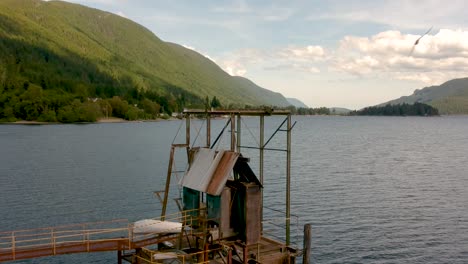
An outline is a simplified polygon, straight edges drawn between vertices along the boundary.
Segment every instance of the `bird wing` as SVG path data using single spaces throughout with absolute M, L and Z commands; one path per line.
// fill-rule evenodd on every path
M 424 33 L 420 38 L 421 38 L 426 35 L 432 30 L 433 26 L 432 26 L 427 30 L 428 31 Z
M 431 26 L 424 34 L 417 39 L 413 45 L 411 50 L 408 56 L 411 56 L 415 48 L 415 46 L 419 44 L 420 39 L 424 37 L 426 35 L 432 30 L 433 26 Z

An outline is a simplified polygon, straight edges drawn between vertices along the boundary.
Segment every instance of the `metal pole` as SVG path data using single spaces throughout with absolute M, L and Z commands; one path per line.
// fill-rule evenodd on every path
M 237 152 L 241 153 L 241 116 L 239 113 L 237 116 Z
M 290 246 L 290 222 L 291 210 L 290 206 L 291 200 L 290 202 L 291 182 L 291 116 L 289 113 L 287 123 L 287 153 L 286 176 L 287 180 L 286 187 L 286 244 Z
M 186 148 L 187 160 L 187 164 L 190 164 L 190 132 L 191 134 L 190 126 L 191 122 L 190 118 L 190 114 L 187 114 L 186 117 Z M 171 166 L 171 171 L 172 169 L 172 164 Z M 167 204 L 167 199 L 166 202 Z M 169 191 L 168 189 L 167 191 Z M 172 171 L 171 172 L 172 174 Z
M 186 143 L 189 148 L 190 146 L 190 114 L 186 114 Z
M 206 141 L 207 139 L 206 146 L 208 148 L 210 148 L 211 144 L 211 116 L 208 112 L 207 114 L 207 123 L 206 130 L 207 136 Z
M 260 146 L 259 147 L 260 151 L 259 162 L 259 174 L 260 182 L 263 187 L 264 179 L 263 173 L 264 167 L 264 115 L 260 115 L 260 137 L 259 141 Z M 262 234 L 263 234 L 263 188 L 260 189 L 261 193 L 260 201 L 262 206 L 260 208 L 260 216 L 261 222 L 260 226 Z
M 310 224 L 306 224 L 304 225 L 303 252 L 303 264 L 310 264 L 311 248 L 311 226 Z
M 231 114 L 231 144 L 231 151 L 235 151 L 235 115 L 233 114 Z
M 259 171 L 260 182 L 263 186 L 263 173 L 264 155 L 264 115 L 261 115 L 260 118 L 260 157 L 259 157 L 260 159 L 259 164 L 260 162 Z

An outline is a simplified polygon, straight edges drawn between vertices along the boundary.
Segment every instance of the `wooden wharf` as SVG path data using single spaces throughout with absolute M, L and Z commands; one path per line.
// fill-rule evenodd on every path
M 0 262 L 36 258 L 40 257 L 76 253 L 114 251 L 121 251 L 141 248 L 177 238 L 179 234 L 134 234 L 132 224 L 128 224 L 127 220 L 116 220 L 114 221 L 61 226 L 50 228 L 44 228 L 5 232 L 0 233 Z M 115 226 L 120 225 L 122 227 L 108 228 L 93 228 L 93 226 Z
M 171 145 L 165 190 L 155 192 L 162 204 L 162 212 L 157 221 L 166 221 L 179 224 L 179 230 L 175 232 L 135 232 L 135 225 L 125 220 L 121 220 L 6 232 L 0 232 L 0 262 L 27 259 L 65 254 L 110 251 L 117 251 L 117 264 L 125 260 L 131 263 L 220 263 L 228 264 L 239 263 L 294 263 L 298 256 L 303 255 L 303 263 L 310 263 L 310 225 L 306 225 L 304 232 L 304 252 L 291 244 L 291 196 L 291 132 L 294 125 L 291 121 L 291 113 L 286 110 L 275 110 L 266 108 L 259 110 L 184 110 L 185 124 L 185 143 Z M 284 241 L 280 241 L 267 236 L 263 217 L 264 151 L 281 151 L 286 153 L 285 167 L 286 185 L 286 207 L 282 219 L 285 226 Z M 173 215 L 166 214 L 169 199 L 170 183 L 174 172 L 175 153 L 177 149 L 185 149 L 190 167 L 180 184 L 183 188 L 183 197 L 175 198 L 179 211 Z M 243 145 L 241 141 L 242 116 L 259 117 L 259 141 L 257 146 Z M 191 121 L 194 117 L 198 118 L 203 117 L 206 121 L 206 141 L 200 146 L 194 147 L 191 138 Z M 247 163 L 251 160 L 241 155 L 241 149 L 255 149 L 259 151 L 259 179 Z M 265 119 L 269 116 L 285 116 L 284 121 L 278 126 L 269 139 L 265 140 Z M 211 119 L 221 116 L 227 117 L 227 122 L 217 138 L 212 143 L 211 134 Z M 230 124 L 230 149 L 217 151 L 214 147 Z M 287 132 L 285 148 L 271 148 L 267 146 L 278 132 Z

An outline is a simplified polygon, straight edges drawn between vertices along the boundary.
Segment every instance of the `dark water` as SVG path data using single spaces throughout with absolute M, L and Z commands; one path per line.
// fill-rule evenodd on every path
M 293 133 L 292 192 L 292 212 L 299 218 L 294 218 L 293 241 L 299 244 L 303 224 L 312 223 L 312 247 L 314 263 L 468 263 L 468 117 L 401 118 L 383 117 L 298 117 Z M 160 206 L 152 191 L 163 189 L 170 145 L 180 125 L 176 120 L 172 122 L 38 126 L 0 125 L 0 231 L 5 231 L 74 223 L 101 221 L 124 218 L 132 221 L 160 215 Z M 284 209 L 284 179 L 280 162 L 285 156 L 281 153 L 275 152 L 266 154 L 265 191 L 265 202 L 268 207 Z M 81 254 L 36 259 L 15 263 L 116 263 L 115 252 L 105 253 Z M 258 131 L 251 120 L 246 120 L 244 125 L 252 130 L 242 137 L 243 142 L 257 142 L 253 137 Z M 221 127 L 225 121 L 220 120 L 216 126 Z M 252 159 L 254 169 L 257 161 Z

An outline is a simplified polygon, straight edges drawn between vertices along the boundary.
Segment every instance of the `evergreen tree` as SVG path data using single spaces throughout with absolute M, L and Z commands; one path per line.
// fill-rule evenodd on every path
M 212 108 L 217 108 L 221 106 L 221 104 L 219 100 L 218 100 L 216 96 L 215 95 L 212 99 L 210 104 Z

